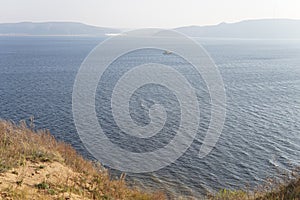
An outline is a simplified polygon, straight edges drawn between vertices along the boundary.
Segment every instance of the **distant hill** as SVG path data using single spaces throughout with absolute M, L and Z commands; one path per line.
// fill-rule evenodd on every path
M 217 25 L 205 26 L 189 26 L 176 28 L 175 30 L 192 37 L 202 37 L 225 38 L 246 38 L 279 39 L 300 39 L 300 20 L 282 19 L 260 19 L 258 20 L 247 20 L 236 23 L 222 23 Z M 19 23 L 0 23 L 0 35 L 61 35 L 96 36 L 104 36 L 108 34 L 116 34 L 121 32 L 121 29 L 106 28 L 93 26 L 75 22 L 43 22 L 41 23 L 25 22 Z
M 177 31 L 185 34 L 192 37 L 207 37 L 230 38 L 253 38 L 284 39 L 282 38 L 289 39 L 296 39 L 294 38 L 300 39 L 300 20 L 280 19 L 260 19 L 258 20 L 247 20 L 236 23 L 222 23 L 217 25 L 207 26 L 193 26 L 181 27 L 174 29 Z
M 107 28 L 92 26 L 80 23 L 72 22 L 44 22 L 40 23 L 26 22 L 19 23 L 6 23 L 0 24 L 0 35 L 82 35 L 99 36 L 103 36 L 107 34 L 115 34 L 121 31 L 117 29 Z

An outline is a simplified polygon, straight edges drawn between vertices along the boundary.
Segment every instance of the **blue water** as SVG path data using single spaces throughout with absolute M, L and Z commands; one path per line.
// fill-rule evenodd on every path
M 194 86 L 199 90 L 199 97 L 201 116 L 200 128 L 195 141 L 184 155 L 174 163 L 167 167 L 154 173 L 142 174 L 128 174 L 128 180 L 144 188 L 160 189 L 167 191 L 170 195 L 199 197 L 209 191 L 213 192 L 223 188 L 238 189 L 248 185 L 252 188 L 260 184 L 268 177 L 279 177 L 279 171 L 292 169 L 300 163 L 300 41 L 290 40 L 230 40 L 198 39 L 209 53 L 219 68 L 225 85 L 227 100 L 226 110 L 227 114 L 223 131 L 221 137 L 213 151 L 206 157 L 202 159 L 196 157 L 209 122 L 209 95 L 201 77 L 194 76 L 193 72 L 177 55 L 163 56 L 161 51 L 153 49 L 146 49 L 129 53 L 113 63 L 108 72 L 110 78 L 99 83 L 96 96 L 96 109 L 98 118 L 112 141 L 131 151 L 141 152 L 150 151 L 166 144 L 173 136 L 172 129 L 166 129 L 167 134 L 162 134 L 158 137 L 146 142 L 137 139 L 135 143 L 130 142 L 131 137 L 124 135 L 116 134 L 117 130 L 107 109 L 109 91 L 101 89 L 106 82 L 106 90 L 113 86 L 118 77 L 133 65 L 157 61 L 172 65 L 189 79 Z M 92 159 L 80 141 L 74 125 L 72 111 L 72 93 L 74 81 L 80 65 L 88 54 L 104 38 L 62 37 L 0 37 L 0 118 L 12 120 L 16 122 L 34 116 L 36 128 L 47 128 L 57 138 L 72 144 L 77 150 L 85 156 Z M 138 106 L 139 95 L 143 95 L 144 105 L 152 104 L 152 100 L 164 102 L 165 106 L 171 110 L 166 126 L 175 128 L 178 123 L 178 104 L 173 95 L 164 88 L 155 88 L 164 95 L 154 97 L 150 86 L 142 88 L 133 97 L 131 108 L 133 113 L 132 117 L 141 124 L 147 124 L 149 120 L 147 112 Z

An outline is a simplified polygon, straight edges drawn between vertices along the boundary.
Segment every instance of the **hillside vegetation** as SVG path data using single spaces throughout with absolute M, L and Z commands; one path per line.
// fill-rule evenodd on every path
M 22 200 L 31 199 L 56 199 L 69 200 L 73 199 L 78 200 L 87 199 L 123 199 L 158 200 L 167 199 L 167 196 L 161 192 L 147 192 L 128 186 L 125 181 L 125 175 L 121 175 L 116 181 L 111 179 L 107 170 L 103 168 L 100 164 L 89 161 L 80 156 L 70 145 L 57 141 L 48 131 L 44 130 L 34 131 L 31 124 L 28 128 L 23 121 L 18 125 L 5 121 L 0 121 L 0 199 L 18 199 Z M 241 190 L 234 191 L 225 189 L 216 194 L 209 195 L 204 199 L 219 200 L 300 200 L 300 186 L 299 171 L 294 174 L 292 179 L 285 183 L 276 184 L 271 182 L 268 187 L 262 187 L 258 192 L 248 192 Z
M 9 122 L 4 121 L 0 121 L 0 199 L 18 199 L 22 200 L 29 199 L 102 199 L 139 199 L 144 200 L 157 199 L 155 200 L 166 199 L 162 193 L 146 193 L 134 188 L 129 188 L 125 182 L 125 176 L 123 175 L 117 180 L 111 180 L 107 171 L 101 165 L 86 160 L 75 151 L 71 146 L 61 142 L 56 141 L 54 137 L 47 131 L 38 131 L 36 132 L 29 128 L 23 123 L 17 126 Z

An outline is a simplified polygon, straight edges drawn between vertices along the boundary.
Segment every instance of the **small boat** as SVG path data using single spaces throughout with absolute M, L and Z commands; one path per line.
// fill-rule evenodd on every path
M 168 50 L 164 51 L 163 55 L 164 54 L 165 55 L 169 55 L 173 53 L 170 51 L 166 51 Z

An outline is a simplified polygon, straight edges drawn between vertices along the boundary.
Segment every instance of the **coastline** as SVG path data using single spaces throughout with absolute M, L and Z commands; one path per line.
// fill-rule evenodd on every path
M 108 170 L 102 167 L 100 163 L 95 163 L 85 159 L 80 155 L 69 145 L 63 142 L 58 141 L 46 130 L 33 131 L 33 125 L 27 126 L 24 121 L 17 125 L 11 122 L 0 120 L 0 199 L 72 199 L 76 200 L 87 199 L 135 199 L 148 200 L 153 199 L 158 200 L 169 199 L 163 191 L 143 191 L 136 187 L 129 187 L 126 181 L 126 175 L 122 174 L 118 179 L 111 180 Z M 299 171 L 295 171 L 292 178 L 283 183 L 277 183 L 270 180 L 267 186 L 262 186 L 260 190 L 253 192 L 242 190 L 233 191 L 224 189 L 215 194 L 208 194 L 204 199 L 215 200 L 262 200 L 287 199 L 296 200 L 300 199 L 300 184 Z M 185 199 L 184 197 L 179 199 Z

